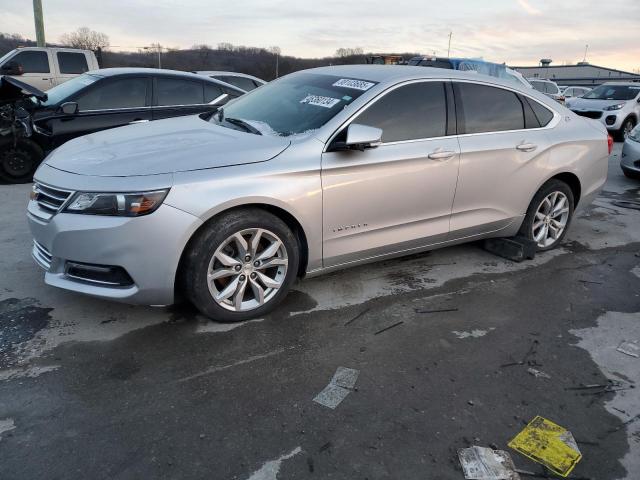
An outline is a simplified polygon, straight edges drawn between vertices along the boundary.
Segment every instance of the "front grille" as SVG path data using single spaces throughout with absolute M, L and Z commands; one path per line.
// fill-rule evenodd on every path
M 602 116 L 603 112 L 601 111 L 579 111 L 573 110 L 575 114 L 593 119 L 600 119 Z
M 44 246 L 38 242 L 34 240 L 33 243 L 32 256 L 38 265 L 47 271 L 51 268 L 52 256 L 48 250 Z
M 69 198 L 72 192 L 71 191 L 63 190 L 45 185 L 35 182 L 33 188 L 32 199 L 37 203 L 40 208 L 51 215 L 56 214 Z

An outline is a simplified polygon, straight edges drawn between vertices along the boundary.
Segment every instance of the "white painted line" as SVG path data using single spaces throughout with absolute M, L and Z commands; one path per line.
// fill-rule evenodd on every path
M 335 409 L 346 397 L 354 388 L 359 374 L 358 370 L 339 366 L 330 382 L 313 400 L 314 402 L 332 409 Z
M 451 331 L 455 336 L 460 339 L 470 338 L 479 338 L 484 336 L 491 331 L 495 329 L 494 326 L 488 330 L 475 329 L 470 332 L 465 331 L 459 332 L 461 331 Z
M 18 378 L 35 378 L 45 373 L 57 370 L 61 366 L 57 365 L 51 365 L 49 366 L 36 366 L 25 368 L 16 368 L 10 369 L 0 370 L 0 381 L 4 381 L 13 379 Z
M 296 448 L 288 453 L 283 455 L 277 459 L 268 461 L 258 470 L 253 473 L 247 480 L 277 480 L 277 476 L 283 461 L 289 459 L 302 452 L 300 445 Z

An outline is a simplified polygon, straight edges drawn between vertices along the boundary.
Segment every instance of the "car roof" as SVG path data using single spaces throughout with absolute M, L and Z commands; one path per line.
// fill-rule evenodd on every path
M 166 69 L 127 67 L 118 67 L 116 68 L 105 68 L 86 72 L 91 75 L 100 76 L 105 78 L 109 77 L 127 75 L 138 75 L 143 74 L 149 76 L 161 76 L 165 77 L 169 76 L 209 82 L 218 84 L 238 92 L 239 93 L 246 93 L 242 90 L 235 86 L 219 80 L 189 72 Z
M 640 87 L 640 82 L 627 82 L 613 81 L 609 81 L 611 82 L 606 82 L 602 85 L 610 85 L 625 86 L 629 86 Z
M 362 64 L 360 65 L 346 65 L 322 67 L 301 71 L 306 72 L 366 80 L 377 82 L 387 82 L 394 83 L 405 81 L 424 79 L 440 79 L 469 80 L 512 88 L 517 88 L 529 94 L 525 86 L 512 81 L 474 72 L 418 66 L 398 65 L 382 65 Z

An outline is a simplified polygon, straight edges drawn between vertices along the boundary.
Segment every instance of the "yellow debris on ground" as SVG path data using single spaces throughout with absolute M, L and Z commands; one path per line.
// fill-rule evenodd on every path
M 570 431 L 540 416 L 536 416 L 516 437 L 509 442 L 508 446 L 529 458 L 545 466 L 558 475 L 565 477 L 570 473 L 582 457 L 574 438 Z

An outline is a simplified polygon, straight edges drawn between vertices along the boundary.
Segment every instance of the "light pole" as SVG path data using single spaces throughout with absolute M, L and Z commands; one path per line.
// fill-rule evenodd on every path
M 448 45 L 447 58 L 451 57 L 450 56 L 451 41 L 452 37 L 452 32 L 451 30 L 449 34 Z
M 45 40 L 44 25 L 42 5 L 42 0 L 33 0 L 33 4 L 34 18 L 36 34 L 37 46 L 40 47 L 45 47 Z

